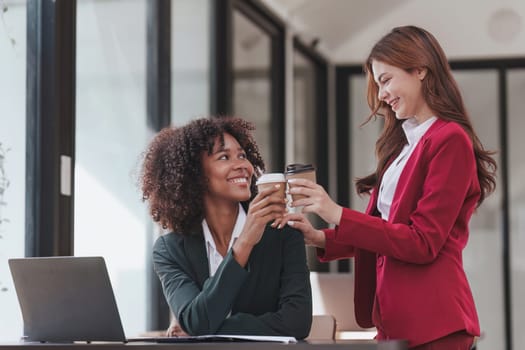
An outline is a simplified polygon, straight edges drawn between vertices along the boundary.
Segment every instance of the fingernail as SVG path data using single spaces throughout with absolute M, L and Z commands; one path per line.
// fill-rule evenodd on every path
M 280 225 L 276 228 L 281 229 L 281 226 L 283 225 L 279 224 Z
M 293 221 L 289 221 L 286 223 L 290 226 L 294 226 L 295 223 Z
M 276 187 L 274 188 L 280 188 L 280 184 L 273 185 Z

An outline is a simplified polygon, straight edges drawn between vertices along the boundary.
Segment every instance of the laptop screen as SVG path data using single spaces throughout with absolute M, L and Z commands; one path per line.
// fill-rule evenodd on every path
M 125 341 L 125 337 L 108 273 L 103 257 L 43 257 L 41 258 L 28 258 L 10 259 L 9 264 L 24 321 L 24 337 L 31 341 L 63 342 L 82 341 Z

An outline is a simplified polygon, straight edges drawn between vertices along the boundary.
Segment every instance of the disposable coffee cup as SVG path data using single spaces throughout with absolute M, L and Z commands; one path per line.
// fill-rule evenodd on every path
M 283 199 L 285 199 L 286 193 L 286 179 L 283 173 L 267 173 L 262 175 L 258 178 L 256 182 L 256 186 L 258 187 L 258 191 L 260 192 L 268 188 L 274 188 L 278 183 L 280 186 L 278 191 L 273 194 L 278 196 Z
M 309 180 L 316 183 L 316 173 L 315 169 L 312 164 L 302 164 L 296 163 L 292 164 L 286 166 L 285 177 L 287 181 L 291 179 L 295 179 L 300 178 Z M 292 195 L 293 202 L 299 199 L 306 198 L 306 196 L 297 194 Z M 289 182 L 288 183 L 289 188 L 293 188 L 293 183 Z

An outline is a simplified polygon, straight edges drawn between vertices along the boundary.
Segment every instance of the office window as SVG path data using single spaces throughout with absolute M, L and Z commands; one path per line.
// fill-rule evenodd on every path
M 319 115 L 319 106 L 321 98 L 320 90 L 325 89 L 324 82 L 319 79 L 318 68 L 315 61 L 306 53 L 299 42 L 295 44 L 293 54 L 293 97 L 294 101 L 293 108 L 293 153 L 291 154 L 290 163 L 312 163 L 317 170 L 317 182 L 326 187 L 322 174 L 327 171 L 325 164 L 317 155 L 321 154 L 318 148 L 326 146 L 321 144 L 326 141 L 319 127 L 319 119 L 321 118 L 325 120 L 329 117 L 325 114 Z M 308 265 L 312 271 L 325 272 L 329 270 L 329 264 L 318 262 L 316 251 L 313 247 L 307 247 L 307 253 Z M 326 227 L 326 223 L 314 214 L 307 214 L 309 219 L 315 227 Z
M 25 223 L 25 184 L 26 114 L 25 104 L 26 64 L 26 1 L 0 1 L 0 97 L 2 110 L 0 116 L 0 269 L 0 340 L 18 340 L 23 333 L 23 326 L 20 310 L 7 261 L 11 257 L 24 257 Z
M 316 72 L 314 64 L 298 50 L 294 50 L 293 58 L 294 116 L 294 143 L 293 162 L 302 163 L 312 163 L 317 167 L 316 150 L 318 146 L 317 137 L 317 118 L 322 116 L 317 116 L 317 110 L 316 99 L 317 95 L 316 76 Z
M 468 244 L 463 253 L 464 267 L 472 289 L 479 316 L 481 328 L 484 336 L 478 347 L 480 350 L 487 349 L 504 349 L 503 292 L 502 241 L 501 190 L 500 177 L 498 176 L 497 191 L 486 199 L 474 214 L 470 223 L 470 232 Z M 463 96 L 465 104 L 475 129 L 485 148 L 492 150 L 500 150 L 499 129 L 499 112 L 498 73 L 494 70 L 472 71 L 453 71 Z M 495 154 L 496 161 L 501 165 L 500 154 Z
M 282 169 L 275 169 L 271 158 L 272 152 L 271 125 L 271 68 L 271 37 L 239 11 L 233 11 L 233 108 L 235 115 L 242 117 L 254 123 L 257 128 L 254 135 L 268 171 L 282 171 Z
M 366 76 L 361 75 L 351 75 L 349 84 L 350 118 L 349 127 L 350 143 L 349 184 L 351 207 L 362 212 L 365 211 L 370 197 L 366 195 L 360 196 L 356 193 L 355 186 L 355 179 L 369 175 L 376 170 L 377 162 L 375 152 L 376 142 L 383 128 L 383 118 L 373 119 L 365 125 L 361 126 L 371 113 L 366 97 L 367 89 L 367 85 Z
M 150 222 L 136 185 L 136 170 L 139 163 L 139 157 L 145 148 L 149 137 L 146 120 L 146 0 L 105 1 L 79 0 L 77 8 L 77 72 L 75 198 L 75 242 L 74 251 L 77 256 L 103 256 L 106 260 L 125 331 L 128 336 L 136 335 L 146 330 L 146 298 L 147 288 L 146 283 L 147 239 L 147 229 Z
M 525 319 L 524 311 L 525 307 L 525 302 L 522 297 L 525 293 L 525 237 L 525 183 L 525 155 L 523 151 L 523 132 L 525 128 L 525 120 L 522 115 L 525 108 L 525 69 L 520 69 L 507 69 L 508 119 L 507 131 L 508 135 L 507 143 L 508 151 L 508 168 L 509 179 L 508 187 L 509 197 L 511 273 L 512 282 L 511 297 L 513 343 L 515 349 L 520 348 L 525 341 L 525 334 L 522 329 Z
M 178 126 L 182 125 L 191 119 L 209 115 L 209 64 L 210 8 L 210 0 L 174 0 L 172 4 L 172 61 L 172 101 L 171 105 L 172 113 L 172 124 Z

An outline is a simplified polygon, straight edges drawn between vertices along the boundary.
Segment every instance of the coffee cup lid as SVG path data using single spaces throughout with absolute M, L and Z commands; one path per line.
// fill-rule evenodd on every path
M 257 179 L 256 184 L 257 185 L 265 183 L 280 182 L 286 182 L 286 180 L 284 174 L 280 173 L 266 173 L 262 175 Z
M 314 171 L 315 169 L 312 164 L 304 164 L 297 163 L 293 164 L 286 165 L 286 169 L 285 173 L 288 174 L 301 173 L 303 172 Z

